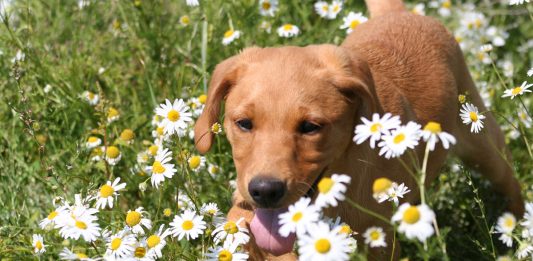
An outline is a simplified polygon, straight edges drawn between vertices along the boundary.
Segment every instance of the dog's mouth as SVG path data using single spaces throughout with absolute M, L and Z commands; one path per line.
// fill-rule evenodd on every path
M 250 224 L 250 228 L 255 238 L 256 244 L 261 248 L 277 256 L 287 253 L 292 251 L 296 237 L 294 233 L 289 234 L 289 236 L 285 237 L 279 234 L 279 230 L 281 226 L 279 222 L 279 214 L 286 212 L 288 208 L 269 209 L 261 208 L 257 208 L 255 211 L 254 216 Z M 317 187 L 319 182 L 322 178 L 327 168 L 324 168 L 321 172 L 305 195 L 307 197 L 313 198 L 317 192 Z

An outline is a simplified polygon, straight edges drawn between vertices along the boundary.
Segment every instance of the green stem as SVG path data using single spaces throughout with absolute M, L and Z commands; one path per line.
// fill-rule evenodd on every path
M 348 198 L 345 200 L 351 205 L 361 211 L 382 221 L 392 226 L 393 224 L 386 218 L 377 213 L 370 210 L 362 206 Z
M 421 199 L 421 203 L 424 204 L 426 204 L 425 197 L 425 183 L 427 168 L 427 164 L 429 156 L 430 149 L 429 148 L 429 142 L 427 142 L 426 145 L 424 157 L 421 171 L 421 175 L 419 183 L 419 187 Z

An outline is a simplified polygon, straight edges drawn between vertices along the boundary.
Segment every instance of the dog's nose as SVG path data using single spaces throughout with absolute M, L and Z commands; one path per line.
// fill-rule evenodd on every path
M 275 207 L 279 202 L 281 198 L 285 195 L 286 189 L 285 183 L 279 179 L 267 177 L 256 177 L 251 180 L 248 187 L 249 192 L 254 201 L 261 207 L 264 208 Z

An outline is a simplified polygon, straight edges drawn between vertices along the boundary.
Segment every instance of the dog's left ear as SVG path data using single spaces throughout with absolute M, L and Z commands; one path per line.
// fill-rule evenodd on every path
M 375 112 L 381 113 L 375 90 L 371 71 L 366 61 L 355 54 L 340 47 L 332 45 L 321 45 L 314 47 L 318 48 L 318 53 L 320 60 L 326 67 L 323 77 L 338 89 L 339 92 L 343 94 L 348 101 L 352 103 L 359 103 L 359 108 L 355 119 L 359 120 L 361 116 L 370 117 Z

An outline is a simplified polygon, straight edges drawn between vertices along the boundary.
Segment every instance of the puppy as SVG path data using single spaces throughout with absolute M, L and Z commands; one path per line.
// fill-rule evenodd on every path
M 458 94 L 468 93 L 472 103 L 482 111 L 486 110 L 468 71 L 461 51 L 453 36 L 435 19 L 408 13 L 400 0 L 366 0 L 372 19 L 361 25 L 339 46 L 325 44 L 302 47 L 249 48 L 217 65 L 211 78 L 206 106 L 195 127 L 195 144 L 200 153 L 208 152 L 213 142 L 213 134 L 209 132 L 210 126 L 219 120 L 223 99 L 225 103 L 224 127 L 231 146 L 237 173 L 237 188 L 234 194 L 234 204 L 228 215 L 229 219 L 245 218 L 248 223 L 258 222 L 274 224 L 270 229 L 252 229 L 252 241 L 249 248 L 254 259 L 277 258 L 293 259 L 292 250 L 295 237 L 283 238 L 277 232 L 277 215 L 304 195 L 315 196 L 313 188 L 321 177 L 337 173 L 348 174 L 352 180 L 346 193 L 348 198 L 373 211 L 388 217 L 392 215 L 390 205 L 377 203 L 372 197 L 372 184 L 375 179 L 383 177 L 406 184 L 412 191 L 406 195 L 406 201 L 416 204 L 419 199 L 416 183 L 399 161 L 378 156 L 378 150 L 372 150 L 367 143 L 356 145 L 352 140 L 355 127 L 363 116 L 368 118 L 374 113 L 399 115 L 403 123 L 415 121 L 422 125 L 432 121 L 440 123 L 443 130 L 455 136 L 458 144 L 452 150 L 464 163 L 481 172 L 494 184 L 494 188 L 509 200 L 509 209 L 516 214 L 524 213 L 519 182 L 513 176 L 510 157 L 501 132 L 493 116 L 486 112 L 485 127 L 480 134 L 471 134 L 469 126 L 462 124 L 459 114 Z M 355 230 L 360 232 L 373 225 L 386 226 L 344 202 L 337 207 L 325 209 L 327 215 L 338 216 Z M 447 151 L 438 146 L 430 155 L 427 170 L 427 184 L 436 177 L 446 158 Z M 425 144 L 421 144 L 415 151 L 419 159 L 423 158 Z

